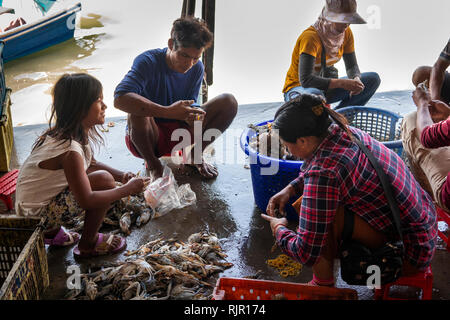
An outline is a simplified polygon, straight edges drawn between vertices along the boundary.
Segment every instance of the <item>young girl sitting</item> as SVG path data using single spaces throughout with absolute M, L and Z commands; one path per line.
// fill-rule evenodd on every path
M 16 200 L 16 214 L 28 216 L 47 216 L 47 228 L 44 234 L 46 244 L 57 246 L 68 246 L 80 241 L 73 251 L 75 257 L 88 257 L 107 254 L 114 254 L 126 249 L 126 242 L 124 238 L 115 235 L 98 233 L 107 211 L 113 202 L 129 195 L 138 193 L 143 190 L 147 178 L 138 178 L 129 172 L 123 172 L 96 161 L 92 155 L 92 145 L 103 141 L 95 126 L 104 124 L 106 106 L 103 102 L 102 85 L 97 79 L 87 74 L 65 74 L 58 80 L 53 89 L 53 101 L 49 129 L 36 140 L 30 155 L 25 161 L 21 168 L 17 183 Z M 80 214 L 85 213 L 84 227 L 81 237 L 78 233 L 66 231 L 62 226 L 62 214 L 67 211 Z M 121 187 L 116 187 L 115 181 L 123 183 Z

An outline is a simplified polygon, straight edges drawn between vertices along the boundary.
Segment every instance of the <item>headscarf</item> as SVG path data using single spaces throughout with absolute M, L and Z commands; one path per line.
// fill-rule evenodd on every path
M 317 32 L 326 50 L 326 53 L 331 57 L 336 57 L 338 54 L 340 49 L 344 42 L 345 32 L 341 33 L 337 33 L 337 32 L 333 27 L 333 23 L 327 20 L 324 15 L 325 7 L 318 19 L 313 26 Z

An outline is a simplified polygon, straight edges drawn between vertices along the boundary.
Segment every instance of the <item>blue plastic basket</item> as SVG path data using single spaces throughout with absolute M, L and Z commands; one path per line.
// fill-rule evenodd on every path
M 301 165 L 304 163 L 300 161 L 291 161 L 272 158 L 258 153 L 249 147 L 249 142 L 256 134 L 255 130 L 248 128 L 241 134 L 240 143 L 242 150 L 249 156 L 252 181 L 254 198 L 257 206 L 261 211 L 265 212 L 270 198 L 287 186 L 291 181 L 298 177 Z M 288 203 L 285 208 L 288 220 L 298 220 L 298 216 L 291 204 L 298 199 L 293 197 Z M 262 126 L 273 121 L 266 121 L 256 125 Z M 273 174 L 265 174 L 272 173 L 272 171 L 277 171 Z
M 393 112 L 386 110 L 372 107 L 353 106 L 335 110 L 339 113 L 345 116 L 349 122 L 349 125 L 366 132 L 375 139 L 383 143 L 387 147 L 397 153 L 400 157 L 404 158 L 403 147 L 400 134 L 401 134 L 401 124 L 402 116 Z

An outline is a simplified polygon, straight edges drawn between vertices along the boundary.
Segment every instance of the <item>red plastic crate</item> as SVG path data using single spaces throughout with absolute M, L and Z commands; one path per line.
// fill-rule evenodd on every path
M 9 172 L 0 178 L 0 200 L 2 200 L 5 204 L 8 210 L 12 210 L 13 208 L 12 200 L 11 196 L 16 190 L 16 184 L 19 173 L 19 170 L 16 169 Z
M 280 282 L 264 280 L 253 280 L 241 278 L 228 278 L 224 277 L 219 279 L 213 292 L 213 299 L 216 300 L 301 300 L 358 300 L 358 296 L 356 290 L 311 286 L 303 284 L 298 284 L 287 282 Z
M 390 290 L 391 286 L 401 286 L 421 288 L 422 292 L 422 300 L 432 300 L 432 294 L 433 274 L 430 266 L 424 271 L 411 276 L 400 277 L 397 281 L 388 284 L 381 287 L 381 289 L 375 289 L 375 299 L 378 300 L 382 299 L 385 300 L 404 300 L 406 299 L 390 297 Z

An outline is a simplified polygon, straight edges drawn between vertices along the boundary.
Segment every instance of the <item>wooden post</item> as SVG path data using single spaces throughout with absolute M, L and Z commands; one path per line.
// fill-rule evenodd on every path
M 196 2 L 196 0 L 183 0 L 183 5 L 182 10 L 181 17 L 190 16 L 194 16 L 195 12 Z
M 214 47 L 214 40 L 215 18 L 215 0 L 202 0 L 202 18 L 205 22 L 210 30 L 213 34 L 213 43 L 211 47 L 206 50 L 203 54 L 202 61 L 205 67 L 205 74 L 203 79 L 201 92 L 202 98 L 202 103 L 208 102 L 208 86 L 213 85 L 213 69 Z M 194 17 L 195 13 L 196 0 L 183 0 L 183 3 L 181 17 L 189 16 Z
M 214 42 L 215 20 L 215 0 L 202 0 L 202 18 L 206 23 L 209 29 L 213 35 L 213 42 L 212 46 L 205 51 L 203 55 L 203 62 L 205 66 L 205 85 L 204 83 L 205 88 L 203 91 L 203 104 L 208 100 L 208 86 L 213 85 L 213 69 L 214 47 Z

